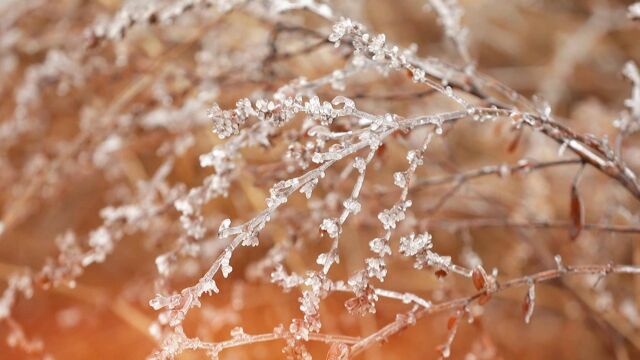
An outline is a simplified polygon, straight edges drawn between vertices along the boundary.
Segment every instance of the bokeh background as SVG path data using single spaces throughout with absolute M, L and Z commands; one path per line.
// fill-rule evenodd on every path
M 205 110 L 215 102 L 228 109 L 239 98 L 273 90 L 298 76 L 314 79 L 342 66 L 344 59 L 330 44 L 298 56 L 264 62 L 271 26 L 239 10 L 218 18 L 214 10 L 198 8 L 171 24 L 133 25 L 122 40 L 108 41 L 87 49 L 85 29 L 111 18 L 123 4 L 117 0 L 1 1 L 0 6 L 0 126 L 22 115 L 28 130 L 1 137 L 0 203 L 5 230 L 0 234 L 0 279 L 27 268 L 36 273 L 48 259 L 57 257 L 56 238 L 71 228 L 81 238 L 101 223 L 100 208 L 132 199 L 140 181 L 148 181 L 163 161 L 161 145 L 185 136 L 194 144 L 177 159 L 167 182 L 197 186 L 208 173 L 198 164 L 198 156 L 220 142 L 212 131 Z M 614 138 L 618 130 L 613 125 L 632 89 L 620 72 L 627 60 L 640 61 L 640 24 L 627 19 L 626 8 L 632 1 L 460 0 L 469 32 L 470 51 L 480 70 L 527 96 L 541 95 L 550 103 L 561 122 L 576 131 Z M 411 227 L 432 232 L 437 250 L 463 263 L 477 254 L 487 269 L 498 268 L 505 279 L 553 267 L 553 256 L 560 253 L 566 263 L 640 263 L 640 234 L 585 230 L 572 242 L 565 227 L 501 226 L 470 227 L 450 225 L 472 218 L 508 219 L 521 222 L 550 221 L 567 224 L 571 184 L 579 166 L 570 165 L 521 174 L 482 177 L 466 184 L 448 199 L 442 200 L 453 184 L 424 187 L 412 192 L 416 220 Z M 149 306 L 157 276 L 155 257 L 171 248 L 182 233 L 175 211 L 169 210 L 142 230 L 125 235 L 105 262 L 89 266 L 73 288 L 62 286 L 45 289 L 36 285 L 33 298 L 18 297 L 12 313 L 30 338 L 41 338 L 46 353 L 60 359 L 141 359 L 150 354 L 157 345 L 147 330 L 157 315 Z M 453 346 L 451 359 L 632 359 L 640 357 L 640 279 L 613 275 L 593 286 L 594 279 L 574 278 L 538 286 L 537 306 L 530 325 L 522 321 L 523 288 L 506 291 L 475 311 L 480 315 L 473 324 L 463 324 Z M 185 324 L 186 332 L 214 342 L 228 338 L 230 329 L 241 323 L 247 333 L 261 333 L 300 315 L 297 292 L 284 293 L 255 273 L 253 265 L 272 244 L 287 240 L 297 244 L 285 262 L 290 270 L 303 271 L 314 266 L 314 259 L 327 245 L 304 230 L 304 222 L 316 222 L 302 198 L 294 198 L 280 217 L 263 232 L 261 247 L 242 250 L 234 255 L 234 274 L 220 283 L 221 294 L 203 300 L 203 308 L 192 311 Z M 488 123 L 462 122 L 435 139 L 417 179 L 425 179 L 527 158 L 541 161 L 571 157 L 550 140 L 529 131 L 514 130 L 508 120 Z M 331 4 L 401 46 L 418 45 L 418 54 L 460 63 L 454 49 L 444 37 L 435 13 L 424 8 L 425 1 L 403 0 L 344 1 Z M 392 173 L 404 168 L 406 152 L 420 136 L 389 139 L 363 194 L 367 206 L 344 230 L 340 264 L 334 276 L 344 278 L 360 267 L 368 252 L 368 241 L 379 232 L 376 213 L 393 202 L 397 194 L 383 191 L 392 186 Z M 286 135 L 270 147 L 245 150 L 243 174 L 233 185 L 229 197 L 212 201 L 206 208 L 207 224 L 216 229 L 223 218 L 247 219 L 263 207 L 270 186 L 277 180 L 287 142 Z M 587 223 L 640 227 L 640 204 L 618 184 L 588 167 L 580 185 Z M 392 74 L 387 78 L 371 75 L 350 81 L 346 90 L 367 110 L 405 115 L 446 111 L 452 105 L 438 98 L 420 97 L 386 101 L 361 94 L 411 93 L 420 90 L 402 75 Z M 436 347 L 446 341 L 448 313 L 427 318 L 359 357 L 363 360 L 437 359 Z M 431 272 L 414 270 L 410 261 L 393 256 L 385 286 L 436 300 L 465 296 L 475 291 L 469 281 L 451 276 L 439 281 Z M 347 295 L 331 295 L 322 305 L 323 331 L 358 336 L 371 333 L 407 310 L 407 305 L 381 300 L 376 315 L 352 316 L 343 309 Z M 194 282 L 214 257 L 212 249 L 183 260 L 167 286 L 177 290 Z M 280 359 L 282 344 L 276 342 L 233 349 L 222 354 L 223 359 Z M 308 14 L 298 11 L 283 17 L 327 35 L 331 26 Z M 631 168 L 640 171 L 640 134 L 624 140 L 625 159 Z M 1 341 L 0 359 L 26 359 L 42 357 L 11 348 Z M 351 182 L 322 184 L 318 194 L 348 193 Z M 306 43 L 300 37 L 284 35 L 276 43 L 283 49 Z M 100 146 L 115 133 L 121 144 L 115 151 L 101 151 Z M 323 359 L 327 349 L 324 345 L 310 344 L 314 358 Z M 184 353 L 180 359 L 205 359 L 203 353 Z M 9 332 L 8 325 L 0 322 L 0 339 Z

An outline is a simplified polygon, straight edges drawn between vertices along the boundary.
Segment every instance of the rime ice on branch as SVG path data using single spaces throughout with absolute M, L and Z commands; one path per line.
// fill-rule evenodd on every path
M 103 76 L 115 84 L 122 74 L 137 74 L 81 109 L 77 135 L 58 146 L 36 138 L 36 150 L 15 178 L 0 172 L 0 186 L 11 183 L 8 210 L 20 210 L 66 176 L 77 176 L 84 164 L 103 175 L 108 185 L 108 205 L 99 212 L 100 224 L 85 233 L 69 231 L 51 235 L 59 253 L 46 259 L 40 271 L 11 276 L 0 300 L 0 321 L 10 327 L 9 343 L 30 353 L 36 348 L 12 317 L 17 299 L 32 297 L 31 283 L 44 288 L 73 287 L 88 267 L 108 262 L 131 235 L 144 234 L 145 246 L 156 251 L 154 295 L 148 304 L 159 313 L 149 330 L 159 348 L 154 358 L 171 359 L 188 350 L 200 350 L 214 360 L 225 350 L 266 342 L 281 342 L 287 359 L 310 359 L 309 342 L 326 344 L 328 360 L 348 359 L 416 324 L 426 316 L 442 312 L 450 316 L 442 335 L 441 356 L 450 357 L 459 328 L 483 313 L 483 306 L 494 306 L 496 294 L 511 287 L 518 290 L 525 324 L 535 320 L 536 298 L 545 298 L 542 282 L 560 279 L 555 285 L 574 293 L 597 286 L 593 298 L 578 298 L 597 310 L 618 300 L 605 276 L 640 273 L 639 267 L 611 264 L 605 246 L 591 242 L 640 232 L 634 224 L 587 223 L 583 220 L 603 215 L 591 209 L 572 212 L 573 223 L 541 218 L 545 215 L 519 198 L 490 197 L 473 184 L 479 179 L 518 182 L 520 177 L 535 178 L 519 194 L 545 191 L 552 183 L 537 170 L 585 165 L 628 190 L 630 199 L 606 205 L 611 222 L 638 218 L 628 203 L 640 199 L 640 187 L 632 165 L 626 165 L 622 150 L 634 149 L 623 142 L 640 128 L 640 76 L 636 65 L 629 61 L 623 72 L 633 85 L 625 110 L 614 123 L 619 130 L 616 149 L 610 149 L 607 138 L 575 131 L 544 100 L 528 98 L 475 69 L 463 20 L 462 0 L 428 0 L 428 7 L 436 13 L 445 35 L 456 47 L 457 66 L 436 58 L 419 56 L 417 46 L 394 46 L 391 34 L 373 33 L 364 24 L 342 14 L 342 4 L 311 0 L 163 0 L 159 1 L 126 1 L 111 20 L 98 19 L 86 34 L 90 47 L 69 51 L 57 45 L 17 52 L 21 60 L 30 54 L 40 62 L 27 66 L 14 92 L 9 120 L 0 125 L 0 165 L 11 164 L 22 139 L 39 136 L 50 103 L 47 91 L 53 89 L 58 96 L 83 92 L 95 77 Z M 484 270 L 481 246 L 473 246 L 476 230 L 487 227 L 522 230 L 580 229 L 581 237 L 576 246 L 586 256 L 548 266 L 545 237 L 536 237 L 536 247 L 513 240 L 490 272 Z M 263 334 L 243 326 L 236 287 L 244 269 L 247 279 L 297 297 L 294 315 L 269 326 Z M 328 298 L 342 296 L 344 311 L 355 317 L 386 311 L 386 301 L 405 308 L 382 325 L 356 337 L 327 333 L 337 328 L 323 323 Z M 572 158 L 497 160 L 496 148 L 518 153 L 518 146 Z M 398 290 L 396 268 L 415 272 L 420 280 L 415 292 Z M 211 306 L 203 297 L 224 292 L 230 283 L 234 286 L 228 306 Z M 493 127 L 492 142 L 482 157 L 456 155 L 473 153 L 488 127 Z M 156 168 L 148 180 L 139 152 L 155 151 Z M 461 255 L 443 244 L 444 231 L 465 241 Z M 208 150 L 196 159 L 205 173 L 194 175 L 188 148 L 201 150 L 204 143 Z M 456 141 L 449 136 L 463 121 L 474 128 L 471 136 Z M 0 57 L 19 38 L 26 34 L 0 34 Z M 0 220 L 0 240 L 15 231 L 15 215 Z M 639 318 L 628 295 L 620 310 L 629 319 Z M 510 144 L 501 144 L 504 123 L 518 134 Z M 297 63 L 304 63 L 313 58 L 309 79 L 298 75 Z M 245 253 L 264 255 L 245 267 Z M 184 275 L 193 280 L 190 286 L 176 290 L 173 284 L 184 283 Z M 637 3 L 628 8 L 629 18 L 638 19 Z M 217 135 L 212 138 L 198 129 L 205 124 Z M 211 209 L 234 203 L 229 213 Z M 612 199 L 623 199 L 610 189 L 602 192 Z M 579 284 L 567 280 L 573 275 L 585 276 Z M 149 38 L 132 29 L 147 27 Z M 529 275 L 502 276 L 526 269 Z M 466 166 L 489 158 L 490 164 Z M 228 325 L 222 340 L 216 331 Z M 189 322 L 200 314 L 200 325 Z M 351 251 L 361 245 L 365 252 Z

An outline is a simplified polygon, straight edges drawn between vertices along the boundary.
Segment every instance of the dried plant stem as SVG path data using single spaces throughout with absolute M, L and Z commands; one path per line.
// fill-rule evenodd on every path
M 385 326 L 376 332 L 366 337 L 351 347 L 350 356 L 354 357 L 373 344 L 383 342 L 412 324 L 406 320 L 408 318 L 417 320 L 426 316 L 467 306 L 480 298 L 506 289 L 522 287 L 528 287 L 532 284 L 548 281 L 571 275 L 583 275 L 596 274 L 604 276 L 611 274 L 640 274 L 640 267 L 625 265 L 578 265 L 576 266 L 564 266 L 560 268 L 542 271 L 531 275 L 520 277 L 503 282 L 498 282 L 495 291 L 490 291 L 484 290 L 470 296 L 447 301 L 440 303 L 434 304 L 429 308 L 415 310 L 411 310 L 408 317 L 400 317 L 395 321 Z
M 527 228 L 550 229 L 566 229 L 571 225 L 569 222 L 557 221 L 521 220 L 523 221 L 495 218 L 476 218 L 472 219 L 444 219 L 426 220 L 422 223 L 427 227 L 441 227 L 457 229 L 464 228 L 492 228 L 496 227 L 513 228 Z M 588 231 L 625 234 L 636 234 L 640 233 L 640 226 L 627 226 L 603 224 L 585 223 L 582 230 Z
M 551 167 L 570 165 L 581 164 L 583 160 L 577 159 L 571 159 L 540 162 L 533 160 L 524 159 L 513 165 L 506 164 L 486 166 L 481 168 L 468 171 L 449 176 L 427 179 L 417 180 L 413 188 L 416 190 L 421 187 L 445 184 L 453 182 L 465 182 L 473 179 L 491 175 L 505 176 L 515 173 L 527 173 L 530 171 L 539 170 Z

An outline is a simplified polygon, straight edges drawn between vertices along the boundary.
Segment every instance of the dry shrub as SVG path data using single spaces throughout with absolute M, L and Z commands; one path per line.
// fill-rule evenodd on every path
M 634 59 L 640 59 L 640 4 L 621 1 L 498 1 L 435 0 L 413 1 L 231 0 L 93 1 L 4 0 L 0 4 L 0 272 L 6 284 L 0 296 L 0 358 L 103 358 L 344 359 L 512 358 L 627 359 L 640 357 L 640 182 L 640 74 Z

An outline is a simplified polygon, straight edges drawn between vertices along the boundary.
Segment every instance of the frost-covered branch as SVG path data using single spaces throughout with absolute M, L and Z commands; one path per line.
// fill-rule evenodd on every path
M 351 356 L 355 356 L 376 343 L 382 342 L 401 331 L 407 327 L 413 325 L 418 320 L 426 316 L 442 312 L 465 308 L 475 302 L 483 302 L 484 305 L 490 296 L 498 292 L 508 289 L 528 286 L 529 288 L 527 295 L 531 293 L 531 287 L 535 284 L 560 278 L 572 275 L 599 275 L 603 276 L 611 274 L 630 274 L 635 275 L 640 274 L 640 267 L 627 265 L 578 265 L 574 266 L 565 266 L 561 268 L 543 271 L 527 276 L 517 278 L 497 283 L 494 289 L 481 291 L 473 295 L 466 297 L 434 304 L 429 308 L 413 310 L 406 315 L 398 317 L 394 322 L 390 323 L 374 333 L 362 339 L 356 344 L 352 346 L 350 352 Z M 527 305 L 532 309 L 533 305 Z

